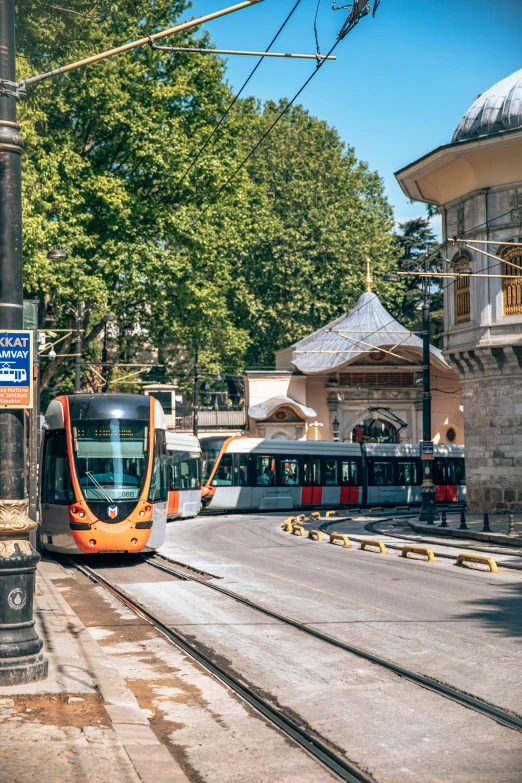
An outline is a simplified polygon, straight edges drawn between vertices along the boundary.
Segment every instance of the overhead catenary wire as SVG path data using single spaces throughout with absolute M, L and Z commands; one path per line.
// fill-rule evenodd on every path
M 163 200 L 154 214 L 152 215 L 151 222 L 154 222 L 165 209 L 170 205 L 170 201 L 177 192 L 187 177 L 197 164 L 197 163 L 227 118 L 244 91 L 252 79 L 263 62 L 265 56 L 261 56 L 246 78 L 239 90 L 233 97 L 231 101 L 199 149 L 194 157 L 175 184 L 174 189 L 168 202 Z M 283 31 L 300 4 L 302 0 L 297 0 L 293 6 L 267 47 L 264 54 L 268 53 Z M 129 252 L 129 256 L 132 256 L 144 241 L 146 235 L 141 235 L 137 240 Z
M 177 242 L 175 246 L 165 252 L 165 256 L 171 255 L 182 247 L 183 241 L 196 226 L 205 216 L 241 170 L 252 157 L 282 118 L 286 115 L 292 106 L 316 75 L 321 68 L 337 47 L 340 42 L 344 39 L 345 35 L 339 35 L 337 39 L 330 49 L 325 57 L 318 61 L 316 67 L 312 73 L 289 102 L 285 106 L 254 146 L 237 167 L 226 181 L 219 189 L 210 201 L 192 222 L 188 229 L 183 232 L 182 239 Z M 291 13 L 295 10 L 300 1 L 298 0 Z M 353 18 L 353 8 L 349 18 Z

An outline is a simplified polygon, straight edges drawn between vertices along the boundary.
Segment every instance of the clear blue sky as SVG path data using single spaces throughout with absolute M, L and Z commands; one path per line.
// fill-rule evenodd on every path
M 394 172 L 441 144 L 449 142 L 459 119 L 477 96 L 499 80 L 522 67 L 522 0 L 382 0 L 375 19 L 367 15 L 337 48 L 337 62 L 326 63 L 299 100 L 311 113 L 337 128 L 343 140 L 354 147 L 358 157 L 364 160 L 383 177 L 387 194 L 394 207 L 397 222 L 425 213 L 423 205 L 410 204 L 395 181 Z M 265 0 L 260 4 L 207 24 L 217 48 L 265 49 L 296 0 Z M 265 60 L 246 92 L 262 100 L 292 97 L 314 67 L 310 61 Z M 313 23 L 317 0 L 301 0 L 301 3 L 273 50 L 315 53 Z M 347 11 L 332 11 L 331 0 L 322 0 L 318 18 L 321 51 L 329 49 L 346 17 Z M 230 57 L 228 61 L 228 77 L 232 87 L 238 89 L 255 63 L 252 58 Z M 193 0 L 193 15 L 199 16 L 233 4 L 234 0 Z

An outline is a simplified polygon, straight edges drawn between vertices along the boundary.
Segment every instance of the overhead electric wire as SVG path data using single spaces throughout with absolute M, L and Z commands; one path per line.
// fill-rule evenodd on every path
M 166 251 L 165 256 L 169 255 L 182 247 L 183 241 L 195 227 L 205 216 L 221 195 L 226 190 L 233 180 L 255 153 L 274 128 L 287 113 L 295 102 L 313 79 L 324 64 L 342 40 L 343 39 L 339 36 L 324 58 L 317 62 L 317 66 L 297 92 L 284 108 L 250 151 L 236 168 L 224 184 L 219 189 L 210 201 L 192 222 L 188 229 L 183 232 L 181 240 L 177 242 L 174 247 Z M 298 0 L 288 17 L 289 18 L 295 10 L 300 1 Z M 282 30 L 288 19 L 286 19 L 281 29 Z
M 237 93 L 232 100 L 196 154 L 196 155 L 180 177 L 175 186 L 168 203 L 163 201 L 152 217 L 152 223 L 169 206 L 171 206 L 170 200 L 177 192 L 188 175 L 195 166 L 210 143 L 226 119 L 264 60 L 264 57 L 260 57 L 258 61 L 249 74 Z M 294 5 L 264 52 L 269 52 L 272 47 L 277 40 L 296 10 L 302 0 L 296 0 Z M 145 238 L 144 234 L 136 242 L 129 253 L 130 257 L 142 243 Z

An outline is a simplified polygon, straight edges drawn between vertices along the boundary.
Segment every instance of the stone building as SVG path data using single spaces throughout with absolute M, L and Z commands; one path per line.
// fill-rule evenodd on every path
M 445 327 L 443 351 L 445 357 L 459 375 L 463 391 L 468 506 L 473 510 L 522 510 L 522 245 L 509 243 L 522 242 L 522 69 L 496 84 L 479 97 L 461 119 L 450 143 L 442 146 L 399 171 L 396 175 L 407 197 L 437 205 L 442 217 L 443 241 L 450 240 L 445 249 L 447 271 L 468 267 L 476 274 L 505 275 L 501 277 L 461 277 L 445 287 Z
M 417 443 L 422 437 L 422 388 L 417 382 L 422 376 L 422 339 L 399 323 L 387 312 L 373 291 L 369 268 L 365 291 L 351 311 L 276 354 L 276 371 L 246 372 L 245 381 L 250 433 L 263 438 Z M 431 346 L 431 359 L 433 396 L 432 408 L 433 440 L 437 443 L 463 443 L 462 399 L 459 380 L 437 348 Z

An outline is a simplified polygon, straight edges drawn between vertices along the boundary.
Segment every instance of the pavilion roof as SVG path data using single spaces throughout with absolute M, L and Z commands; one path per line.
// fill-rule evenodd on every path
M 406 360 L 418 363 L 422 356 L 422 339 L 395 320 L 383 306 L 375 293 L 367 290 L 359 299 L 355 307 L 348 313 L 341 316 L 332 322 L 292 345 L 292 362 L 295 368 L 304 373 L 320 373 L 336 370 L 375 350 L 386 349 Z M 440 350 L 434 346 L 430 346 L 432 363 L 442 369 L 450 369 Z

